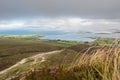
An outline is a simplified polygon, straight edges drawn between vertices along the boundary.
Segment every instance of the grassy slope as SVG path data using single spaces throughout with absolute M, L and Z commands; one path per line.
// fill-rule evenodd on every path
M 1 39 L 0 42 L 0 70 L 2 70 L 14 64 L 19 61 L 23 58 L 31 56 L 37 54 L 39 52 L 46 52 L 50 51 L 57 50 L 64 48 L 64 46 L 62 44 L 52 43 L 44 41 L 32 40 L 12 39 Z
M 119 43 L 115 43 L 112 47 L 100 46 L 96 46 L 78 45 L 69 47 L 62 52 L 58 54 L 50 55 L 48 56 L 47 61 L 43 62 L 42 64 L 38 64 L 32 67 L 36 69 L 35 71 L 31 71 L 30 68 L 32 68 L 28 66 L 29 62 L 24 65 L 22 65 L 14 69 L 7 74 L 12 74 L 21 69 L 21 70 L 26 71 L 22 76 L 18 76 L 15 80 L 22 78 L 22 80 L 58 80 L 94 80 L 119 80 L 119 76 L 120 74 L 119 70 L 120 66 L 119 67 L 120 60 L 119 55 L 120 51 L 119 47 Z M 104 42 L 110 45 L 111 43 L 106 42 L 107 40 L 103 41 L 98 41 L 98 42 L 100 45 L 104 43 Z M 55 45 L 58 43 L 57 45 L 61 45 L 66 46 L 55 41 Z M 51 73 L 52 69 L 53 70 L 53 72 L 55 67 L 55 71 L 56 70 L 54 74 Z M 86 53 L 88 54 L 81 54 L 81 52 Z M 50 42 L 52 41 L 49 42 L 53 44 L 54 42 Z M 45 41 L 48 43 L 49 41 Z M 76 56 L 77 54 L 77 58 Z M 87 51 L 84 51 L 85 50 Z
M 46 56 L 47 60 L 45 62 L 41 63 L 40 62 L 41 59 L 37 59 L 37 63 L 33 65 L 30 66 L 31 63 L 33 63 L 33 60 L 29 58 L 28 57 L 28 61 L 24 64 L 16 67 L 10 70 L 6 73 L 2 75 L 0 75 L 1 76 L 0 79 L 4 79 L 11 76 L 16 75 L 20 77 L 21 76 L 25 74 L 26 72 L 31 70 L 32 69 L 38 70 L 37 71 L 42 69 L 47 66 L 49 66 L 49 68 L 52 67 L 56 66 L 56 67 L 61 65 L 62 66 L 66 67 L 70 66 L 70 64 L 73 60 L 77 53 L 78 52 L 76 52 L 72 50 L 66 49 L 67 50 L 63 50 L 62 52 L 51 55 Z
M 38 39 L 42 36 L 36 35 L 12 35 L 14 36 L 10 35 L 1 35 L 0 38 L 0 70 L 2 70 L 9 67 L 22 59 L 26 57 L 28 57 L 34 55 L 39 53 L 37 52 L 46 52 L 54 50 L 58 50 L 72 45 L 78 44 L 80 42 L 74 41 L 70 41 L 54 40 L 42 40 Z
M 47 58 L 53 62 L 49 65 L 54 65 L 51 69 L 50 66 L 47 66 L 41 69 L 42 70 L 34 71 L 29 72 L 31 73 L 26 72 L 21 78 L 21 79 L 26 80 L 58 80 L 120 80 L 120 54 L 119 42 L 115 42 L 112 46 L 108 47 L 109 46 L 99 46 L 101 47 L 96 46 L 97 48 L 94 46 L 89 47 L 84 54 L 79 53 L 77 57 L 72 61 L 72 64 L 67 67 L 63 67 L 66 65 L 64 65 L 61 67 L 55 66 L 57 62 L 60 63 L 65 62 L 65 59 L 66 59 L 70 56 L 68 56 L 64 59 L 63 58 L 61 59 L 62 54 L 61 52 L 60 56 L 52 55 L 52 57 Z M 91 51 L 91 49 L 93 50 L 94 48 L 97 50 L 93 51 L 92 51 L 93 52 L 89 54 L 89 49 Z M 68 50 L 63 53 L 68 54 L 73 51 L 70 51 Z M 15 79 L 17 80 L 19 77 Z M 68 61 L 67 63 L 69 63 Z M 88 54 L 85 54 L 86 53 Z M 60 59 L 62 60 L 59 60 Z M 52 72 L 54 73 L 51 73 Z M 26 75 L 28 76 L 25 76 Z

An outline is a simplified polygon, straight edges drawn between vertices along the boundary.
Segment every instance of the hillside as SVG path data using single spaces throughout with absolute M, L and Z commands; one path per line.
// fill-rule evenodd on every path
M 1 57 L 0 58 L 2 61 L 1 60 L 1 65 L 7 65 L 7 68 L 6 66 L 0 66 L 5 69 L 4 71 L 1 67 L 2 72 L 1 70 L 0 75 L 0 80 L 47 80 L 93 80 L 91 79 L 100 80 L 112 80 L 112 78 L 116 78 L 115 80 L 120 80 L 118 79 L 119 77 L 119 54 L 120 50 L 119 45 L 119 41 L 117 42 L 112 43 L 114 44 L 109 43 L 109 45 L 102 45 L 100 42 L 99 45 L 95 45 L 92 43 L 82 43 L 58 40 L 36 40 L 16 39 L 1 39 L 0 42 L 1 41 L 0 46 L 1 44 Z M 5 63 L 4 63 L 4 61 L 7 62 L 9 63 Z M 13 64 L 10 63 L 11 61 Z M 2 54 L 2 53 L 6 53 L 4 54 Z
M 31 67 L 34 69 L 30 69 L 26 71 L 22 74 L 18 76 L 14 77 L 13 78 L 12 76 L 13 80 L 31 80 L 119 80 L 120 71 L 120 67 L 119 62 L 120 64 L 120 58 L 119 54 L 120 52 L 119 43 L 117 42 L 110 46 L 111 47 L 105 46 L 97 46 L 96 51 L 93 51 L 92 54 L 88 52 L 88 54 L 78 52 L 76 51 L 75 53 L 75 50 L 65 49 L 62 52 L 58 53 L 49 55 L 46 57 L 47 59 L 46 61 L 39 65 L 37 65 L 39 64 L 33 65 L 37 67 Z M 90 49 L 89 47 L 88 51 Z M 94 47 L 95 49 L 95 46 L 93 46 Z M 17 75 L 17 72 L 16 73 Z
M 33 40 L 29 40 L 15 39 L 0 39 L 0 70 L 2 70 L 11 66 L 22 59 L 28 57 L 39 53 L 40 52 L 46 52 L 55 50 L 59 50 L 65 47 L 61 44 L 48 42 L 48 41 Z
M 10 78 L 8 79 L 13 78 L 15 78 L 25 75 L 26 72 L 32 69 L 33 70 L 40 70 L 45 67 L 48 66 L 50 67 L 48 68 L 52 67 L 51 68 L 56 66 L 57 67 L 61 65 L 62 67 L 63 65 L 67 67 L 71 65 L 70 64 L 73 60 L 77 53 L 75 51 L 71 50 L 67 50 L 63 49 L 63 50 L 48 52 L 40 53 L 36 55 L 23 59 L 19 62 L 13 66 L 4 71 L 4 69 L 1 73 L 0 71 L 0 77 L 1 75 L 0 79 L 4 79 L 3 80 L 6 78 Z

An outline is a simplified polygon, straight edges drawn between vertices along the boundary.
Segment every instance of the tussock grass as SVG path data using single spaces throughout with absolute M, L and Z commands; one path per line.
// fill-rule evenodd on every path
M 94 52 L 89 54 L 88 52 L 95 46 L 89 48 L 85 53 L 79 56 L 79 54 L 72 63 L 70 67 L 69 66 L 69 70 L 74 71 L 72 72 L 76 73 L 77 77 L 78 75 L 80 79 L 87 80 L 120 80 L 120 45 L 118 40 L 117 40 L 109 47 L 103 46 L 100 48 L 94 51 L 92 51 Z

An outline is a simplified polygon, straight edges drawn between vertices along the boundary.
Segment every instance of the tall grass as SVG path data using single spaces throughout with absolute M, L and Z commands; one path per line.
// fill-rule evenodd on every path
M 77 77 L 78 75 L 80 79 L 91 80 L 120 80 L 120 48 L 119 44 L 120 45 L 118 40 L 117 40 L 109 47 L 103 46 L 98 49 L 94 51 L 91 52 L 93 53 L 89 53 L 93 47 L 94 47 L 96 46 L 91 47 L 83 54 L 79 56 L 78 54 L 77 56 L 73 62 L 72 63 L 69 69 L 70 70 L 71 70 L 76 73 Z

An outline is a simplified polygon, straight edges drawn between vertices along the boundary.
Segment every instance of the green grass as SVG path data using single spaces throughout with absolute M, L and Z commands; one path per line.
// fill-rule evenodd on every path
M 99 38 L 97 39 L 92 43 L 97 44 L 104 45 L 108 45 L 112 44 L 115 40 L 114 38 Z
M 72 41 L 60 40 L 47 40 L 48 42 L 60 44 L 66 46 L 71 46 L 76 45 L 84 42 L 78 41 Z
M 7 39 L 18 39 L 31 40 L 38 40 L 42 37 L 44 36 L 40 35 L 11 35 L 7 34 L 9 35 L 5 34 L 7 35 L 0 35 L 0 38 Z

